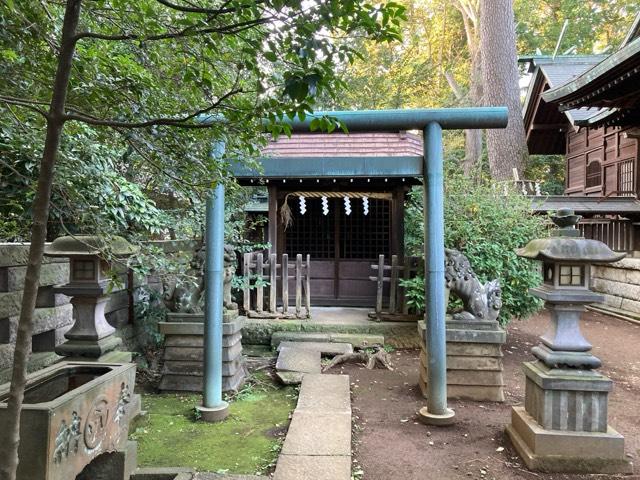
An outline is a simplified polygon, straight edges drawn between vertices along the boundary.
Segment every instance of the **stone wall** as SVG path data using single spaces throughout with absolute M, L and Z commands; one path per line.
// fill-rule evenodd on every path
M 597 266 L 592 267 L 591 276 L 592 286 L 593 290 L 603 294 L 605 298 L 604 308 L 609 309 L 615 312 L 633 317 L 640 318 L 640 258 L 626 258 L 618 262 L 609 265 Z
M 53 293 L 53 285 L 68 281 L 69 275 L 69 262 L 63 259 L 48 258 L 43 262 L 34 318 L 32 355 L 29 367 L 31 371 L 51 364 L 59 358 L 53 351 L 56 346 L 64 341 L 64 334 L 73 324 L 72 307 L 67 296 Z M 0 243 L 0 384 L 7 380 L 8 369 L 12 363 L 25 276 L 29 244 Z

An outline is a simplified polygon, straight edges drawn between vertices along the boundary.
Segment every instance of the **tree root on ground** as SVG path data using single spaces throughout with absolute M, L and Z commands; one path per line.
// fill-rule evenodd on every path
M 375 347 L 375 352 L 373 353 L 364 350 L 357 352 L 346 354 L 341 354 L 334 357 L 321 371 L 325 372 L 335 366 L 346 363 L 361 363 L 369 370 L 377 368 L 386 369 L 393 371 L 390 355 L 381 347 Z

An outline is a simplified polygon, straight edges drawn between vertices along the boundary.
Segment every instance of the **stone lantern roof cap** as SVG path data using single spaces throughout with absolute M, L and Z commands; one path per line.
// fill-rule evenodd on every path
M 575 216 L 574 210 L 564 208 L 558 210 L 552 219 L 557 228 L 551 231 L 551 237 L 531 240 L 524 248 L 516 249 L 516 254 L 521 257 L 537 260 L 556 262 L 589 263 L 613 263 L 624 258 L 627 253 L 618 253 L 613 251 L 603 242 L 596 240 L 584 238 L 576 227 L 581 218 L 580 214 Z
M 612 263 L 623 259 L 627 253 L 618 253 L 613 251 L 605 244 L 597 240 L 588 239 L 581 237 L 550 237 L 542 239 L 535 239 L 530 242 L 523 248 L 516 250 L 516 254 L 521 257 L 537 260 L 556 262 L 589 263 L 597 264 L 600 263 Z
M 44 255 L 52 257 L 96 256 L 106 253 L 118 257 L 122 257 L 129 256 L 137 252 L 137 247 L 130 244 L 127 240 L 120 236 L 113 236 L 107 239 L 98 236 L 90 235 L 75 235 L 73 236 L 63 236 L 56 239 L 49 245 L 45 249 Z

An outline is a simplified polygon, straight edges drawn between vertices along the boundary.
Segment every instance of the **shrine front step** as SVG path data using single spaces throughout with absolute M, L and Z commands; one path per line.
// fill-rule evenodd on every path
M 448 323 L 447 328 L 447 395 L 449 399 L 463 399 L 477 401 L 487 401 L 504 402 L 503 355 L 501 351 L 501 346 L 506 340 L 505 332 L 497 326 L 488 329 L 481 325 L 477 328 L 461 329 Z M 427 397 L 428 366 L 425 337 L 426 326 L 424 322 L 418 322 L 418 332 L 422 348 L 421 352 L 419 369 L 420 373 L 418 383 L 423 396 Z
M 163 366 L 162 377 L 159 387 L 160 391 L 186 391 L 201 392 L 203 384 L 204 346 L 204 323 L 196 321 L 191 322 L 185 321 L 184 315 L 174 315 L 169 316 L 170 321 L 159 323 L 159 330 L 165 337 L 165 346 L 163 356 Z M 244 324 L 243 317 L 225 315 L 225 320 L 233 320 L 223 323 L 222 374 L 222 391 L 238 391 L 244 383 L 246 375 L 246 369 L 242 352 L 242 337 L 241 330 Z
M 277 348 L 281 342 L 305 342 L 328 343 L 345 343 L 349 344 L 353 347 L 363 347 L 375 345 L 384 345 L 384 336 L 380 335 L 372 334 L 344 333 L 312 332 L 292 332 L 280 331 L 272 333 L 271 340 L 271 344 L 273 348 Z

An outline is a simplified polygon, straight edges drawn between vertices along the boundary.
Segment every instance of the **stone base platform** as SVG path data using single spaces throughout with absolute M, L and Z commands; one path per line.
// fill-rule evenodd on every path
M 203 387 L 204 341 L 204 319 L 202 315 L 194 315 L 176 314 L 175 318 L 169 313 L 169 321 L 159 323 L 160 332 L 165 335 L 164 363 L 161 382 L 158 388 L 162 391 L 186 391 L 201 392 Z M 222 377 L 222 391 L 238 391 L 244 383 L 246 375 L 246 371 L 242 354 L 242 335 L 241 331 L 244 324 L 243 317 L 226 314 L 223 322 Z
M 419 348 L 418 339 L 415 334 L 416 321 L 405 322 L 393 321 L 374 321 L 369 316 L 371 308 L 331 307 L 319 307 L 313 306 L 311 310 L 311 318 L 302 320 L 274 319 L 261 319 L 253 318 L 247 319 L 243 331 L 243 345 L 269 345 L 273 347 L 277 346 L 278 340 L 305 341 L 296 336 L 300 334 L 318 334 L 316 341 L 323 342 L 329 341 L 350 343 L 354 346 L 360 346 L 365 341 L 370 345 L 381 341 L 395 348 Z
M 608 427 L 606 432 L 576 432 L 544 429 L 525 411 L 524 407 L 512 407 L 512 421 L 506 431 L 516 450 L 529 469 L 545 472 L 599 474 L 627 474 L 633 472 L 632 464 L 625 458 L 624 445 L 624 438 L 612 428 Z
M 501 402 L 505 401 L 504 392 L 503 366 L 501 346 L 506 340 L 506 334 L 497 324 L 486 322 L 472 324 L 448 321 L 446 334 L 447 338 L 447 393 L 449 399 L 464 399 L 476 401 L 490 401 Z M 427 397 L 427 387 L 428 369 L 425 337 L 426 325 L 422 320 L 418 325 L 418 331 L 421 345 L 419 386 L 423 395 Z

